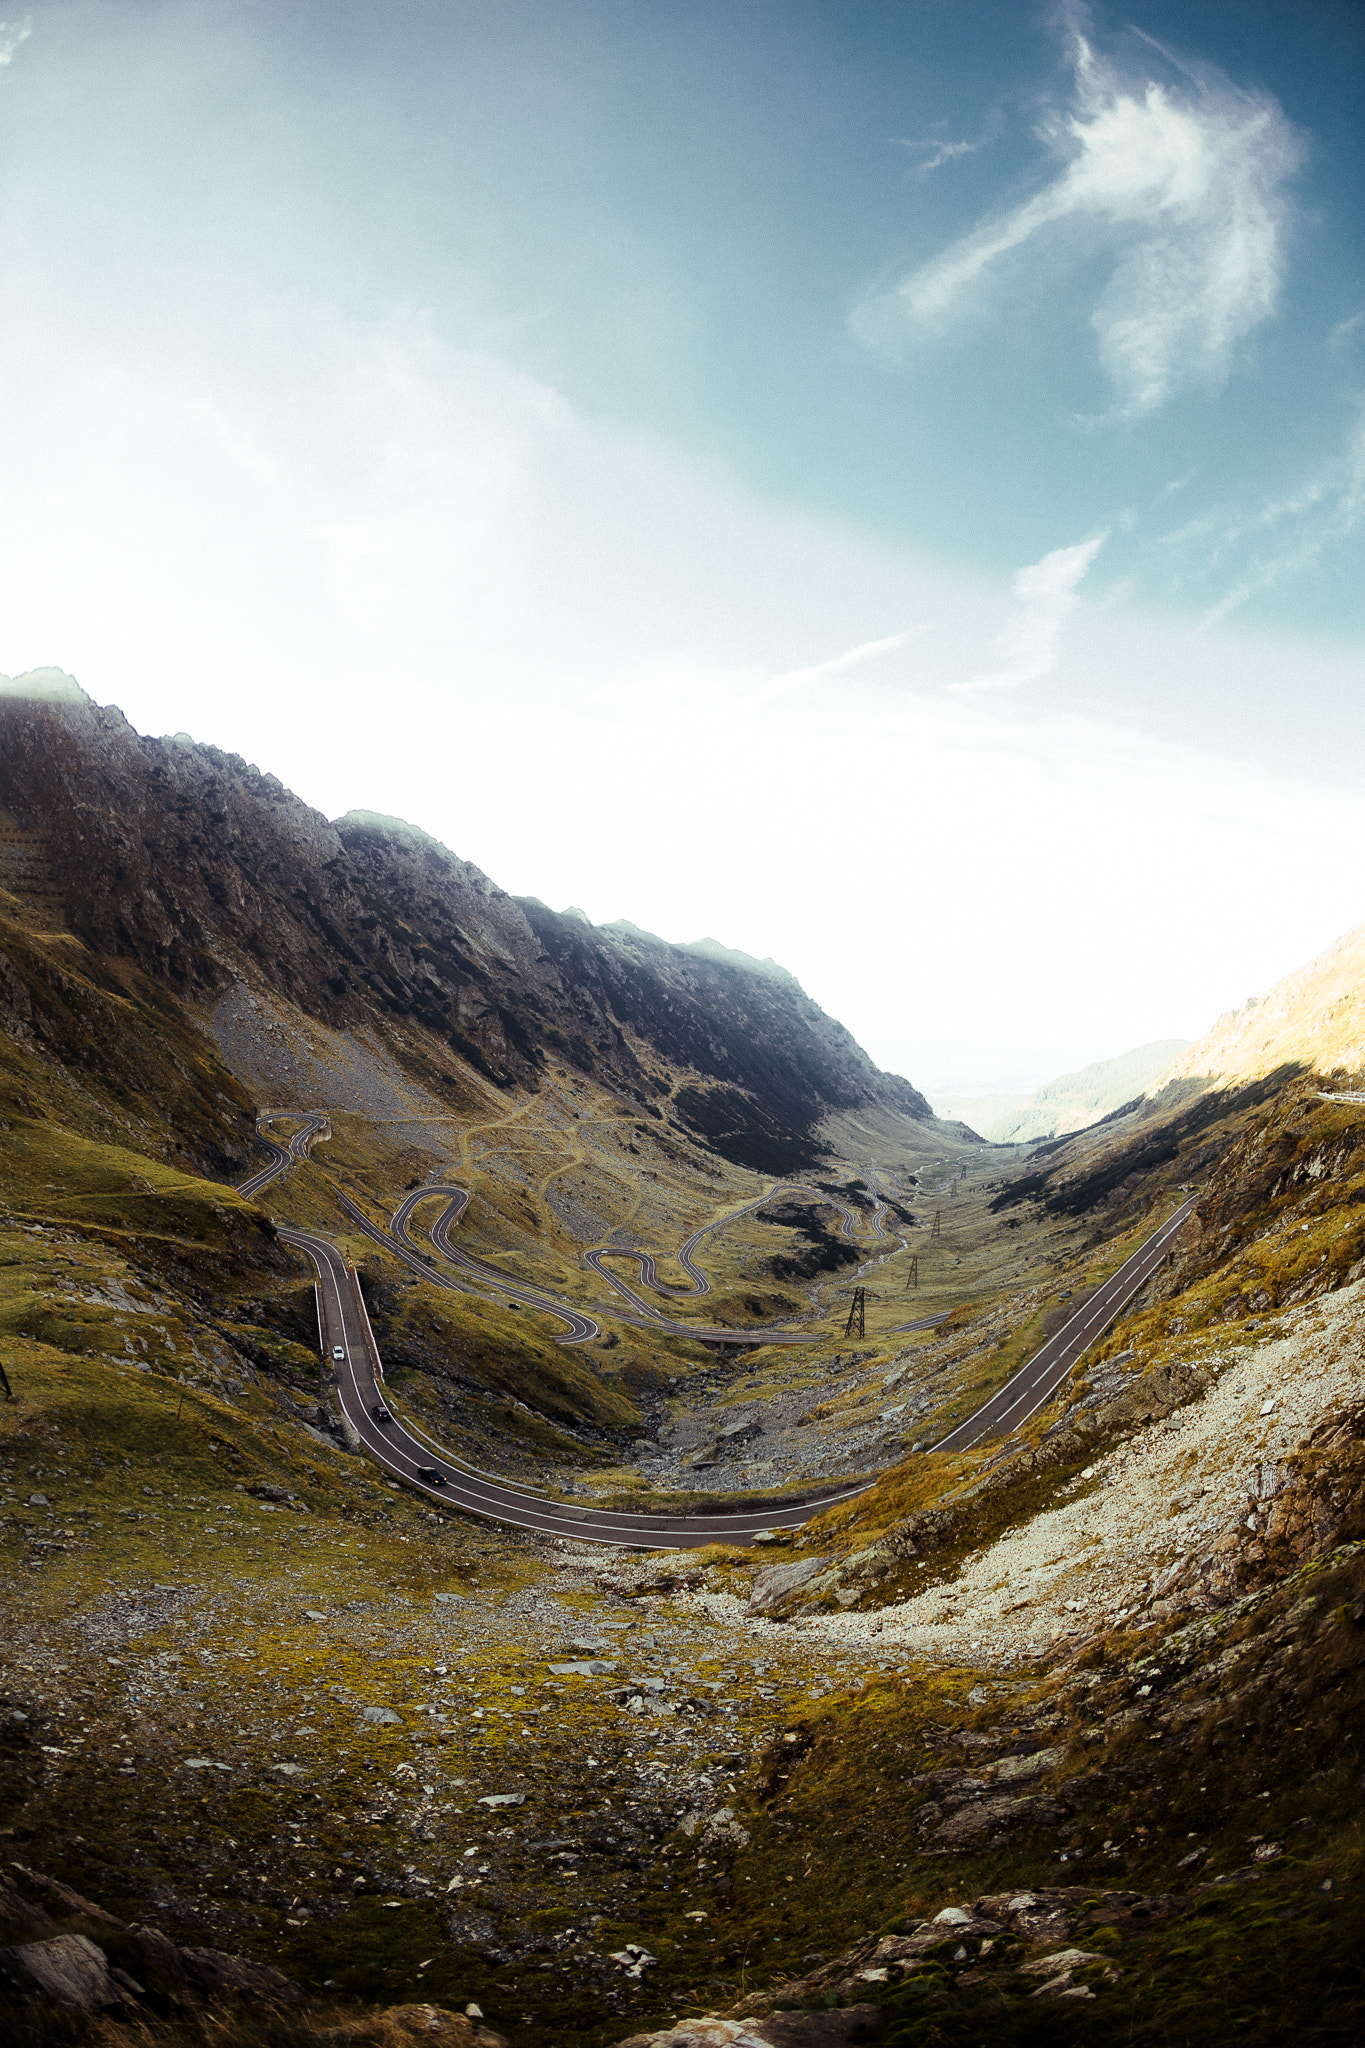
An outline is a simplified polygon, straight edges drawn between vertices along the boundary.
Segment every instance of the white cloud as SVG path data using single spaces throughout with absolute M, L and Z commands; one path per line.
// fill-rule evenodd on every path
M 1025 716 L 1019 704 L 949 696 L 945 686 L 995 666 L 1015 681 L 1048 660 L 1066 619 L 1061 666 L 1128 682 L 1135 702 L 1153 672 L 1206 684 L 1221 645 L 1074 604 L 1097 539 L 1057 550 L 1003 587 L 748 500 L 730 481 L 655 445 L 583 419 L 558 394 L 491 357 L 450 348 L 417 317 L 366 325 L 259 306 L 251 326 L 223 321 L 224 357 L 196 348 L 192 370 L 59 350 L 46 322 L 12 338 L 0 464 L 0 670 L 58 663 L 148 731 L 187 730 L 266 765 L 331 815 L 358 804 L 411 817 L 510 888 L 687 939 L 705 932 L 784 963 L 888 1065 L 911 1076 L 1064 1072 L 1113 1047 L 1200 1028 L 1248 987 L 1267 984 L 1356 918 L 1360 798 L 1090 719 Z M 1235 875 L 1213 923 L 1188 874 Z M 1311 647 L 1292 656 L 1304 678 L 1321 659 Z
M 1284 188 L 1301 155 L 1297 136 L 1273 99 L 1237 88 L 1220 75 L 1129 84 L 1076 35 L 1073 106 L 1048 121 L 1045 136 L 1065 167 L 1033 198 L 985 221 L 946 250 L 858 308 L 854 323 L 863 338 L 894 346 L 941 328 L 950 318 L 979 311 L 988 285 L 1015 277 L 1023 253 L 1036 245 L 1075 263 L 1104 249 L 1114 257 L 1108 281 L 1091 315 L 1102 363 L 1117 390 L 1119 414 L 1131 418 L 1155 410 L 1182 381 L 1225 378 L 1234 347 L 1275 309 L 1280 285 L 1288 204 Z
M 1017 572 L 1010 587 L 1017 609 L 993 642 L 991 650 L 1002 665 L 994 670 L 950 685 L 951 693 L 962 696 L 1017 688 L 1044 675 L 1055 665 L 1062 628 L 1079 605 L 1078 587 L 1108 536 L 1103 534 L 1084 542 L 1051 551 L 1038 562 Z
M 20 23 L 0 22 L 0 66 L 9 64 L 18 48 L 31 34 L 31 20 L 26 18 Z
M 980 141 L 952 141 L 941 138 L 929 137 L 917 139 L 898 138 L 899 146 L 915 153 L 919 159 L 911 168 L 918 173 L 928 173 L 942 167 L 946 164 L 976 152 L 982 145 Z

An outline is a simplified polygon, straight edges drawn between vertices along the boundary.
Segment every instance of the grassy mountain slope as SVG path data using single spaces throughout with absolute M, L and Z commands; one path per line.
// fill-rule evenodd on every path
M 669 1099 L 681 1121 L 734 1162 L 769 1172 L 815 1163 L 821 1117 L 871 1104 L 929 1122 L 929 1105 L 908 1084 L 879 1072 L 843 1028 L 825 1016 L 790 977 L 716 949 L 672 947 L 622 926 L 602 930 L 514 899 L 416 828 L 361 812 L 330 824 L 254 767 L 182 736 L 161 742 L 138 737 L 116 711 L 98 709 L 69 679 L 52 672 L 3 685 L 0 695 L 0 878 L 35 930 L 59 928 L 109 979 L 136 973 L 147 987 L 184 1005 L 212 1003 L 235 984 L 261 981 L 305 1016 L 335 1030 L 405 1024 L 423 1034 L 427 1067 L 464 1066 L 500 1087 L 535 1087 L 550 1059 L 651 1104 Z M 0 986 L 17 1016 L 32 964 L 26 951 L 0 968 Z

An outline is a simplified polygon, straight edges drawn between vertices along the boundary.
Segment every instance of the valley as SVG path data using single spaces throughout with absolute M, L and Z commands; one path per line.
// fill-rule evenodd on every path
M 873 1063 L 779 968 L 519 901 L 410 827 L 358 813 L 332 826 L 247 764 L 184 740 L 151 742 L 50 674 L 0 691 L 0 803 L 15 856 L 0 874 L 0 1525 L 8 1593 L 0 1675 L 0 1996 L 14 2040 L 218 2042 L 445 2039 L 562 2048 L 658 2042 L 1276 2041 L 1290 2010 L 1308 2041 L 1347 2040 L 1359 2024 L 1365 1423 L 1365 1070 L 1351 942 L 1189 1051 L 1147 1095 L 1064 1139 L 990 1146 Z M 112 1969 L 86 2018 L 37 1994 L 19 1952 L 80 1935 Z

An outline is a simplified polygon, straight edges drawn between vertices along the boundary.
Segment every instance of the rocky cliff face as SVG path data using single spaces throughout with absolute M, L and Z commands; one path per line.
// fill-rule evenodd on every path
M 927 1121 L 929 1103 L 903 1080 L 880 1073 L 844 1029 L 824 1014 L 784 972 L 713 946 L 676 947 L 624 925 L 601 928 L 514 897 L 413 826 L 361 812 L 330 823 L 257 767 L 188 738 L 146 739 L 56 671 L 0 685 L 0 880 L 18 917 L 56 922 L 115 977 L 131 974 L 187 1004 L 207 1003 L 237 981 L 261 980 L 308 1015 L 336 1029 L 399 1019 L 499 1086 L 535 1086 L 547 1059 L 570 1065 L 649 1103 L 670 1096 L 674 1112 L 726 1157 L 766 1172 L 810 1164 L 824 1116 L 870 1105 Z M 28 969 L 11 956 L 0 969 L 0 993 L 14 1032 L 31 1029 Z

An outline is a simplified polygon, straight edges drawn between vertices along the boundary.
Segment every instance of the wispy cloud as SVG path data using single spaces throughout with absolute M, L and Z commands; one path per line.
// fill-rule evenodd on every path
M 820 662 L 785 671 L 772 679 L 775 687 L 784 688 L 825 680 L 863 666 L 905 646 L 919 629 L 915 628 L 862 643 L 838 655 Z
M 1117 391 L 1119 416 L 1133 418 L 1158 408 L 1177 385 L 1194 378 L 1221 381 L 1237 344 L 1274 311 L 1280 286 L 1288 208 L 1285 186 L 1302 155 L 1297 136 L 1274 99 L 1238 88 L 1216 71 L 1193 75 L 1161 56 L 1168 77 L 1125 80 L 1079 33 L 1073 39 L 1074 100 L 1044 123 L 1043 135 L 1064 167 L 1031 199 L 986 220 L 895 286 L 866 300 L 853 318 L 864 339 L 895 347 L 979 309 L 990 283 L 1016 273 L 1024 252 L 1049 246 L 1074 263 L 1105 249 L 1114 255 L 1109 279 L 1090 315 L 1102 363 Z
M 932 135 L 924 138 L 896 138 L 897 145 L 913 153 L 918 160 L 910 166 L 914 172 L 923 174 L 934 171 L 953 161 L 974 153 L 982 147 L 982 140 L 950 140 Z
M 1040 561 L 1017 572 L 1010 587 L 1016 608 L 1013 616 L 991 646 L 1002 665 L 995 670 L 950 686 L 951 693 L 964 696 L 1014 689 L 1043 676 L 1054 666 L 1061 634 L 1067 619 L 1079 606 L 1078 588 L 1108 535 L 1102 534 L 1086 541 L 1049 552 Z
M 1252 517 L 1225 522 L 1214 531 L 1213 555 L 1220 560 L 1236 547 L 1248 545 L 1252 563 L 1202 619 L 1204 627 L 1214 626 L 1249 600 L 1312 568 L 1326 552 L 1352 536 L 1365 522 L 1365 423 L 1358 423 L 1343 454 L 1324 465 L 1293 492 L 1266 504 Z M 1188 542 L 1194 535 L 1187 528 L 1169 540 Z
M 8 65 L 19 47 L 31 34 L 31 19 L 26 17 L 22 22 L 14 22 L 0 21 L 0 65 Z

